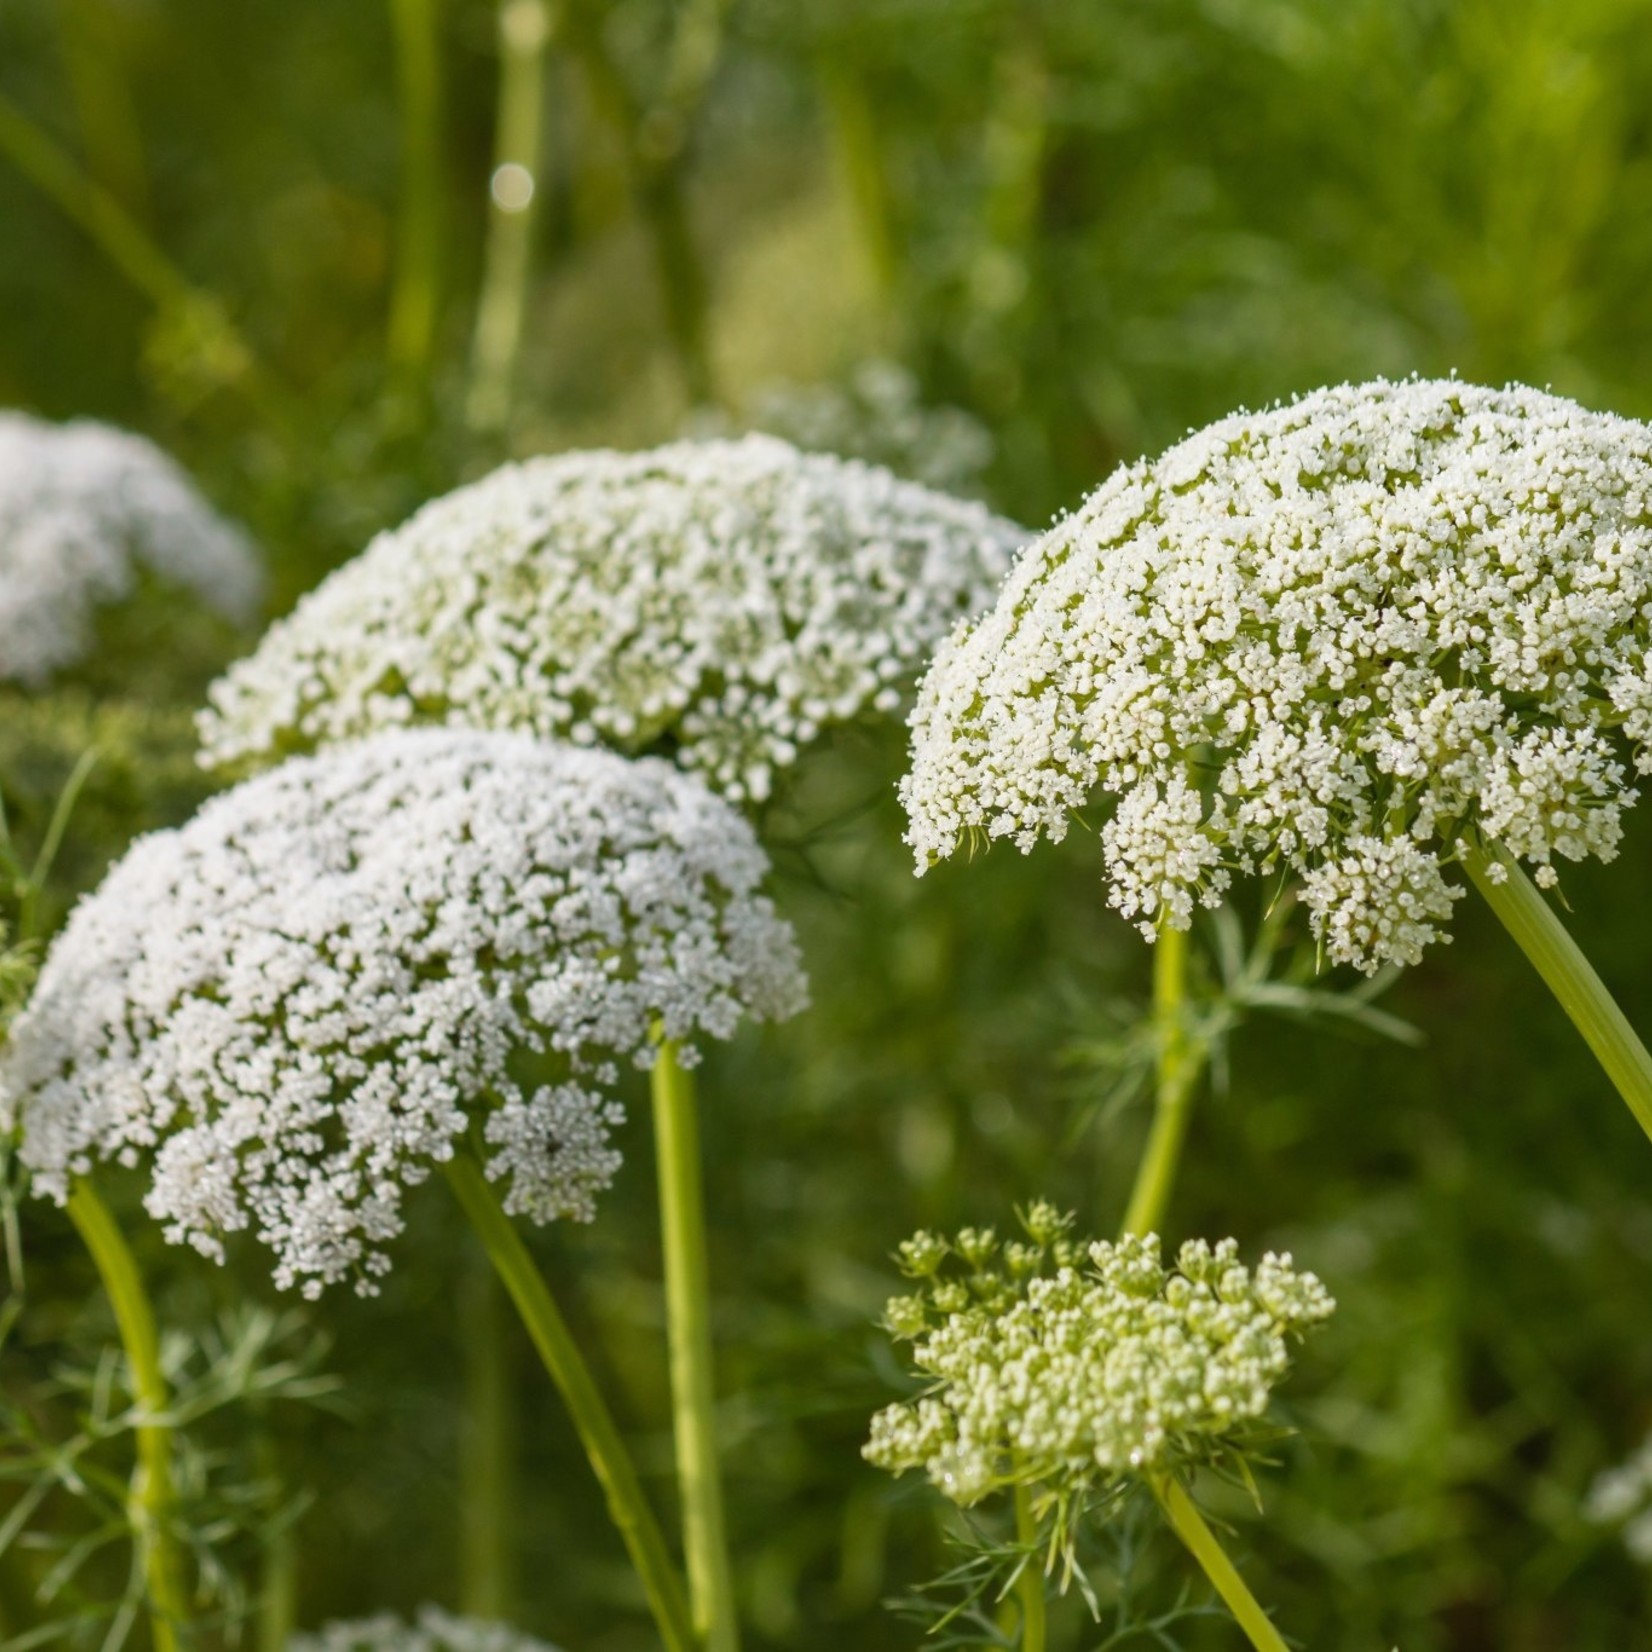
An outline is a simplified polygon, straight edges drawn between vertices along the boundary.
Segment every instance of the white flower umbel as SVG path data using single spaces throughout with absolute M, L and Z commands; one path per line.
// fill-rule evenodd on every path
M 1492 390 L 1451 381 L 1380 382 L 1324 390 L 1264 413 L 1235 415 L 1116 475 L 1022 555 L 993 612 L 951 636 L 919 691 L 911 772 L 902 788 L 920 866 L 949 855 L 969 836 L 1058 839 L 1097 791 L 1116 801 L 1101 834 L 1114 905 L 1150 932 L 1158 923 L 1187 928 L 1195 902 L 1218 904 L 1234 874 L 1288 870 L 1300 876 L 1312 921 L 1331 958 L 1364 968 L 1411 963 L 1445 931 L 1459 893 L 1440 870 L 1468 845 L 1531 862 L 1539 884 L 1553 884 L 1555 858 L 1612 857 L 1633 791 L 1626 768 L 1652 769 L 1652 429 L 1525 387 Z
M 619 1066 L 653 1062 L 655 1028 L 693 1059 L 696 1037 L 728 1038 L 743 1016 L 784 1017 L 802 1006 L 805 988 L 791 931 L 757 890 L 768 864 L 750 828 L 732 808 L 672 766 L 498 733 L 398 730 L 281 766 L 216 798 L 185 828 L 140 840 L 58 937 L 0 1063 L 0 1109 L 22 1128 L 22 1156 L 42 1191 L 59 1199 L 99 1159 L 155 1158 L 147 1206 L 174 1239 L 221 1257 L 223 1235 L 251 1227 L 277 1254 L 276 1280 L 313 1294 L 348 1275 L 365 1291 L 388 1264 L 381 1247 L 401 1229 L 400 1202 L 475 1122 L 512 1214 L 585 1219 L 619 1162 L 609 1138 Z
M 509 466 L 426 507 L 327 580 L 216 685 L 202 723 L 204 760 L 218 764 L 314 746 L 385 727 L 418 722 L 511 729 L 674 756 L 736 802 L 766 797 L 773 775 L 829 724 L 897 707 L 913 674 L 954 621 L 989 601 L 1021 533 L 980 506 L 952 499 L 863 464 L 798 451 L 771 437 L 683 443 L 644 453 L 580 452 Z
M 257 610 L 263 582 L 259 561 L 246 535 L 213 511 L 178 465 L 147 440 L 88 420 L 57 426 L 17 412 L 0 412 L 0 679 L 33 687 L 83 658 L 92 642 L 95 611 L 133 595 L 144 574 L 188 591 L 221 617 L 241 624 Z
M 1159 1240 L 1153 1235 L 1076 1246 L 1064 1236 L 1069 1219 L 1040 1204 L 1027 1214 L 1031 1243 L 998 1244 L 990 1231 L 967 1230 L 950 1242 L 923 1233 L 903 1247 L 903 1264 L 924 1288 L 890 1303 L 886 1321 L 893 1334 L 912 1342 L 912 1362 L 931 1385 L 919 1399 L 884 1409 L 874 1420 L 866 1458 L 895 1473 L 918 1468 L 951 1500 L 966 1506 L 999 1489 L 1037 1485 L 1061 1492 L 1105 1485 L 1123 1475 L 1169 1473 L 1206 1459 L 1260 1417 L 1288 1367 L 1290 1341 L 1331 1313 L 1335 1305 L 1314 1274 L 1295 1272 L 1289 1256 L 1266 1255 L 1253 1272 L 1238 1263 L 1236 1242 L 1183 1244 L 1173 1270 L 1161 1265 Z
M 503 1624 L 455 1615 L 426 1604 L 411 1623 L 387 1613 L 363 1619 L 330 1623 L 317 1631 L 297 1635 L 288 1640 L 286 1652 L 557 1652 L 556 1648 Z

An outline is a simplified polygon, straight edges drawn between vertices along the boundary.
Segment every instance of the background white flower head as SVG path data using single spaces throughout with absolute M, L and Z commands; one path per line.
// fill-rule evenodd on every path
M 509 728 L 634 751 L 667 751 L 735 801 L 765 798 L 773 776 L 826 726 L 870 710 L 895 711 L 911 676 L 956 620 L 989 602 L 1022 532 L 985 510 L 860 463 L 796 450 L 771 436 L 681 443 L 644 453 L 580 452 L 512 465 L 432 503 L 327 580 L 216 685 L 201 725 L 205 760 L 219 763 L 302 748 L 412 721 Z
M 188 591 L 224 619 L 242 624 L 254 617 L 264 584 L 259 561 L 246 534 L 217 514 L 174 461 L 145 439 L 87 420 L 57 426 L 17 412 L 0 412 L 0 679 L 35 687 L 84 657 L 93 640 L 93 619 L 98 608 L 132 596 L 145 573 Z
M 402 1193 L 448 1157 L 474 1120 L 486 1141 L 488 1174 L 507 1183 L 505 1208 L 537 1220 L 588 1217 L 620 1161 L 610 1142 L 620 1065 L 652 1063 L 654 1022 L 694 1061 L 694 1037 L 728 1038 L 743 1016 L 785 1017 L 807 996 L 791 930 L 757 891 L 768 864 L 747 823 L 728 805 L 672 766 L 497 732 L 398 730 L 285 764 L 214 799 L 183 829 L 143 838 L 70 918 L 0 1061 L 0 1116 L 22 1130 L 21 1154 L 41 1191 L 57 1198 L 99 1159 L 155 1158 L 146 1204 L 174 1239 L 221 1258 L 223 1235 L 250 1227 L 276 1252 L 278 1284 L 302 1283 L 307 1296 L 349 1275 L 364 1292 L 389 1265 L 381 1246 L 400 1230 Z
M 1098 789 L 1117 800 L 1101 833 L 1113 903 L 1150 933 L 1160 920 L 1185 929 L 1196 901 L 1217 905 L 1235 874 L 1287 868 L 1299 875 L 1314 927 L 1332 958 L 1365 967 L 1412 962 L 1443 933 L 1458 895 L 1441 872 L 1465 837 L 1525 859 L 1551 885 L 1554 857 L 1612 856 L 1633 798 L 1625 761 L 1646 770 L 1652 733 L 1652 430 L 1523 386 L 1495 390 L 1449 381 L 1380 382 L 1322 390 L 1284 407 L 1224 419 L 1153 460 L 1122 469 L 1021 556 L 992 613 L 948 639 L 920 690 L 905 800 L 920 866 L 952 852 L 966 835 L 1055 840 Z
M 285 1652 L 557 1652 L 556 1648 L 503 1624 L 451 1614 L 428 1604 L 420 1609 L 413 1623 L 387 1613 L 357 1620 L 334 1622 L 317 1631 L 293 1636 Z

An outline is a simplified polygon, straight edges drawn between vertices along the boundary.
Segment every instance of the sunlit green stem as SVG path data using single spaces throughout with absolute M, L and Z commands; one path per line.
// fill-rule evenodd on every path
M 1152 1488 L 1176 1533 L 1190 1551 L 1257 1652 L 1290 1652 L 1286 1643 L 1227 1556 L 1216 1537 L 1181 1484 L 1169 1476 L 1153 1478 Z
M 141 1553 L 148 1590 L 154 1652 L 177 1652 L 188 1643 L 189 1614 L 178 1554 L 170 1526 L 174 1497 L 170 1428 L 162 1421 L 170 1400 L 159 1357 L 159 1343 L 153 1313 L 136 1262 L 106 1205 L 88 1182 L 80 1180 L 72 1191 L 66 1209 L 93 1257 L 115 1316 L 130 1371 L 137 1416 L 150 1420 L 136 1424 L 137 1462 L 130 1489 L 129 1516 Z
M 1022 1624 L 1020 1652 L 1045 1652 L 1047 1636 L 1044 1573 L 1037 1550 L 1038 1533 L 1030 1489 L 1018 1483 L 1014 1491 L 1014 1497 L 1018 1543 L 1030 1551 L 1024 1562 L 1016 1587 L 1021 1606 Z
M 684 1590 L 658 1524 L 646 1500 L 627 1449 L 590 1370 L 529 1253 L 476 1162 L 462 1153 L 447 1166 L 450 1183 L 518 1312 L 566 1406 L 593 1469 L 606 1494 L 610 1516 L 627 1547 L 667 1652 L 698 1652 Z
M 499 78 L 494 159 L 481 294 L 477 312 L 467 413 L 472 427 L 485 432 L 502 432 L 508 424 L 531 276 L 533 227 L 540 186 L 545 59 L 553 18 L 544 0 L 502 0 L 499 13 Z
M 400 105 L 401 180 L 395 273 L 387 343 L 392 364 L 421 380 L 428 374 L 434 340 L 440 288 L 442 177 L 442 124 L 438 0 L 391 0 Z
M 92 175 L 140 220 L 148 216 L 148 193 L 142 141 L 124 60 L 122 18 L 108 0 L 59 0 L 54 9 L 84 152 Z
M 736 1652 L 739 1636 L 726 1536 L 715 1422 L 715 1394 L 703 1188 L 696 1101 L 692 1078 L 679 1063 L 672 1042 L 661 1041 L 651 1077 L 662 1227 L 675 1444 L 684 1522 L 684 1540 L 695 1626 L 709 1652 Z
M 838 166 L 880 297 L 891 301 L 899 280 L 899 257 L 895 206 L 873 101 L 862 78 L 846 54 L 834 51 L 822 57 L 819 72 L 822 94 L 830 119 Z
M 0 153 L 35 187 L 85 232 L 127 281 L 196 340 L 196 350 L 208 358 L 219 381 L 237 386 L 286 434 L 293 428 L 294 416 L 288 398 L 212 294 L 193 284 L 110 191 L 95 180 L 45 131 L 8 100 L 0 96 Z
M 466 1615 L 490 1621 L 507 1621 L 513 1609 L 514 1502 L 511 1470 L 516 1441 L 516 1395 L 510 1367 L 509 1324 L 497 1276 L 478 1267 L 465 1289 L 461 1306 L 465 1392 L 461 1434 L 460 1493 L 461 1553 L 461 1608 Z
M 1642 1128 L 1652 1138 L 1652 1057 L 1553 909 L 1510 856 L 1472 849 L 1464 857 L 1464 865 L 1473 883 L 1528 958 L 1583 1037 Z
M 1157 1053 L 1154 1117 L 1121 1231 L 1136 1235 L 1159 1231 L 1167 1209 L 1181 1155 L 1203 1058 L 1199 1044 L 1188 1035 L 1187 1009 L 1188 934 L 1163 923 L 1154 948 L 1154 1017 Z
M 263 1544 L 262 1573 L 257 1614 L 258 1646 L 261 1652 L 286 1652 L 295 1629 L 298 1575 L 295 1533 L 290 1524 L 284 1524 Z

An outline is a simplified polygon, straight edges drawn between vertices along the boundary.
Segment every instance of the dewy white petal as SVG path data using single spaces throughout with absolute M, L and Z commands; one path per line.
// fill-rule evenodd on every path
M 1534 390 L 1412 380 L 1330 388 L 1260 414 L 1240 413 L 1196 434 L 1155 461 L 1122 469 L 1019 558 L 993 611 L 954 630 L 920 688 L 904 800 L 920 869 L 978 833 L 1030 846 L 1064 834 L 1070 815 L 1099 791 L 1117 801 L 1101 837 L 1115 906 L 1145 925 L 1187 926 L 1195 903 L 1220 901 L 1234 873 L 1286 869 L 1298 875 L 1328 954 L 1364 969 L 1414 961 L 1445 934 L 1457 894 L 1441 873 L 1465 840 L 1500 845 L 1553 883 L 1555 859 L 1611 858 L 1635 795 L 1628 773 L 1652 769 L 1652 647 L 1644 617 L 1652 600 L 1652 429 Z
M 185 828 L 142 839 L 67 923 L 0 1060 L 0 1125 L 22 1128 L 22 1155 L 40 1191 L 57 1198 L 98 1160 L 154 1155 L 148 1206 L 173 1239 L 220 1257 L 223 1235 L 250 1228 L 275 1251 L 277 1282 L 315 1292 L 346 1277 L 368 1290 L 401 1223 L 401 1195 L 447 1158 L 476 1118 L 509 1209 L 538 1221 L 587 1218 L 620 1163 L 609 1136 L 621 1113 L 611 1093 L 621 1068 L 649 1064 L 656 1020 L 693 1060 L 695 1038 L 727 1038 L 743 1016 L 785 1017 L 807 996 L 792 932 L 758 890 L 768 865 L 751 829 L 731 807 L 674 766 L 507 734 L 426 729 L 393 731 L 280 766 L 217 797 Z
M 977 504 L 951 498 L 866 464 L 798 451 L 776 438 L 752 436 L 736 441 L 683 442 L 644 453 L 580 452 L 510 466 L 432 503 L 327 580 L 214 687 L 201 722 L 204 761 L 218 763 L 318 745 L 413 721 L 513 729 L 637 752 L 661 744 L 732 800 L 762 800 L 781 769 L 827 725 L 885 709 L 954 623 L 988 603 L 1023 533 Z
M 370 1618 L 330 1623 L 320 1630 L 293 1636 L 284 1652 L 558 1652 L 555 1648 L 504 1624 L 450 1614 L 437 1607 L 425 1605 L 411 1624 L 387 1612 Z
M 177 463 L 143 438 L 87 420 L 56 426 L 21 413 L 0 411 L 0 679 L 38 687 L 55 672 L 82 659 L 92 641 L 95 610 L 133 594 L 141 570 L 192 593 L 208 608 L 239 624 L 255 614 L 264 584 L 259 561 L 247 536 L 212 510 Z

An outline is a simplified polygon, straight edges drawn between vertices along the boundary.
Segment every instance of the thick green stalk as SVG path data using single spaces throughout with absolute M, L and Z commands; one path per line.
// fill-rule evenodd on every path
M 675 1444 L 683 1514 L 684 1539 L 695 1628 L 708 1652 L 737 1652 L 739 1636 L 725 1526 L 715 1419 L 715 1394 L 705 1217 L 696 1100 L 692 1078 L 678 1062 L 672 1042 L 661 1040 L 651 1077 L 663 1244 Z
M 1155 1477 L 1150 1484 L 1173 1528 L 1206 1575 L 1257 1652 L 1289 1652 L 1287 1644 L 1243 1580 L 1181 1484 L 1172 1477 Z
M 166 1423 L 152 1420 L 136 1424 L 137 1462 L 131 1483 L 128 1512 L 141 1554 L 147 1583 L 154 1652 L 178 1652 L 188 1643 L 189 1613 L 181 1566 L 170 1525 L 174 1499 L 170 1430 Z M 81 1180 L 73 1188 L 66 1208 L 95 1262 L 115 1317 L 130 1371 L 137 1416 L 149 1419 L 163 1418 L 170 1399 L 159 1358 L 159 1343 L 153 1313 L 136 1263 L 110 1211 L 88 1181 Z
M 1202 1051 L 1188 1033 L 1186 1007 L 1188 934 L 1163 923 L 1154 948 L 1154 1019 L 1157 1039 L 1155 1114 L 1124 1220 L 1122 1233 L 1138 1235 L 1159 1231 L 1167 1209 L 1189 1121 L 1194 1094 L 1202 1065 Z
M 1019 1483 L 1014 1490 L 1014 1499 L 1018 1542 L 1029 1550 L 1016 1586 L 1021 1606 L 1022 1626 L 1020 1652 L 1045 1652 L 1047 1635 L 1044 1573 L 1037 1550 L 1038 1534 L 1030 1490 Z
M 498 434 L 508 425 L 532 268 L 532 237 L 539 187 L 546 50 L 552 33 L 552 14 L 543 0 L 502 0 L 499 12 L 499 73 L 494 162 L 482 284 L 475 327 L 467 414 L 473 429 Z
M 547 1371 L 560 1392 L 593 1469 L 606 1494 L 610 1516 L 625 1543 L 638 1574 L 666 1652 L 699 1652 L 682 1584 L 623 1441 L 592 1374 L 531 1257 L 477 1163 L 462 1153 L 447 1166 L 449 1182 L 515 1305 Z
M 388 349 L 392 363 L 421 382 L 427 377 L 431 361 L 440 290 L 442 175 L 442 130 L 438 0 L 391 0 L 400 106 L 401 178 L 395 271 L 388 332 Z
M 516 1448 L 516 1395 L 510 1367 L 509 1323 L 496 1274 L 482 1270 L 479 1257 L 476 1275 L 468 1281 L 461 1304 L 465 1392 L 460 1461 L 461 1608 L 465 1615 L 491 1621 L 507 1621 L 513 1610 L 514 1501 L 511 1470 Z
M 1652 1057 L 1553 909 L 1510 856 L 1473 850 L 1464 855 L 1464 865 L 1473 883 L 1528 958 L 1583 1037 L 1647 1136 L 1652 1137 Z M 1494 880 L 1493 867 L 1501 869 Z

